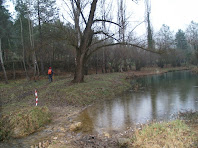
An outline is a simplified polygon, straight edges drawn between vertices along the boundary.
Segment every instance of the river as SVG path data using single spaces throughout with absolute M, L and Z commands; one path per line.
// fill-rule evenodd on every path
M 194 111 L 198 111 L 198 76 L 195 74 L 193 74 L 189 71 L 179 71 L 166 73 L 160 75 L 146 76 L 145 77 L 136 79 L 131 82 L 133 84 L 137 83 L 141 85 L 140 89 L 136 92 L 130 90 L 124 93 L 118 97 L 110 101 L 99 102 L 90 107 L 86 109 L 78 116 L 77 121 L 82 122 L 83 127 L 81 132 L 94 133 L 101 133 L 105 132 L 112 133 L 115 131 L 122 131 L 135 126 L 139 124 L 144 124 L 153 121 L 166 121 L 171 120 L 176 118 L 179 112 Z

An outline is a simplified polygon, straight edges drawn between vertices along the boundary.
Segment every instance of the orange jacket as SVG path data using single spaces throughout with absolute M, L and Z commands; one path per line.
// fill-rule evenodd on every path
M 48 69 L 48 75 L 49 75 L 53 74 L 52 69 Z

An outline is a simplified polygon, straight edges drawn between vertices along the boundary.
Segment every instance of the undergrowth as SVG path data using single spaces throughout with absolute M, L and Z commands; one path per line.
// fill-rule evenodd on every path
M 189 147 L 193 147 L 195 148 L 195 141 L 197 141 L 197 138 L 193 132 L 192 133 L 193 130 L 188 127 L 182 120 L 177 120 L 173 121 L 160 123 L 153 123 L 149 125 L 145 125 L 142 129 L 143 130 L 136 130 L 134 135 L 132 138 L 132 147 L 137 147 L 137 148 L 141 147 L 148 148 L 152 147 L 153 148 L 159 148 L 163 147 L 166 148 L 173 147 L 184 148 Z
M 51 116 L 47 107 L 30 107 L 28 108 L 24 108 L 19 110 L 8 112 L 5 114 L 3 114 L 1 119 L 0 120 L 0 140 L 2 140 L 7 139 L 11 137 L 16 138 L 22 137 L 30 134 L 36 131 L 42 126 L 50 122 L 51 118 Z

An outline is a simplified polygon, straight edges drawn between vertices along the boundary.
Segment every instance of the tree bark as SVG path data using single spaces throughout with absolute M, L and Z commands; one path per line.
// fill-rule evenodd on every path
M 26 76 L 26 79 L 29 80 L 29 78 L 26 67 L 25 62 L 25 50 L 24 46 L 23 33 L 23 29 L 21 17 L 20 18 L 21 32 L 21 42 L 23 50 L 23 64 Z
M 30 18 L 28 17 L 29 32 L 30 46 L 31 44 L 32 54 L 32 60 L 34 67 L 34 73 L 33 78 L 34 76 L 34 81 L 36 81 L 36 73 L 38 69 L 38 79 L 39 77 L 40 73 L 39 75 L 39 70 L 36 57 L 36 52 L 34 46 L 33 30 L 33 26 L 32 26 Z
M 106 73 L 106 64 L 105 61 L 106 63 L 105 55 L 106 57 L 105 52 L 106 54 L 104 47 L 102 50 L 103 54 L 102 59 L 102 73 Z M 102 8 L 102 19 L 105 20 L 106 20 L 106 13 L 105 4 L 105 0 L 101 1 L 102 3 L 101 2 Z M 104 31 L 106 31 L 106 27 L 105 22 L 102 22 L 102 26 Z M 103 39 L 104 38 L 107 36 L 103 35 Z
M 91 4 L 91 7 L 88 19 L 88 22 L 86 23 L 86 27 L 81 38 L 80 42 L 80 46 L 76 50 L 77 55 L 76 56 L 76 65 L 75 69 L 74 80 L 72 82 L 76 83 L 80 83 L 84 81 L 84 71 L 85 65 L 87 61 L 87 57 L 86 55 L 89 49 L 89 47 L 92 41 L 93 36 L 93 32 L 91 28 L 93 24 L 94 14 L 95 14 L 96 6 L 98 0 L 93 0 Z
M 42 49 L 43 51 L 43 39 L 42 32 L 41 23 L 40 8 L 40 4 L 39 0 L 37 0 L 38 8 L 38 13 L 37 11 L 38 15 L 38 20 L 39 30 L 40 44 L 40 51 L 41 57 L 40 55 L 41 69 L 41 74 L 44 74 L 44 67 L 43 54 Z
M 4 65 L 2 54 L 1 45 L 1 37 L 0 40 L 0 60 L 1 64 L 4 74 L 5 79 L 5 83 L 8 84 L 8 80 L 6 71 Z
M 15 65 L 13 61 L 13 78 L 15 81 L 16 77 Z
M 71 82 L 78 83 L 84 82 L 84 67 L 85 59 L 84 54 L 81 54 L 80 51 L 77 51 L 76 64 L 75 72 L 74 76 L 74 80 Z
M 77 6 L 77 8 L 74 7 L 74 0 L 71 0 L 72 10 L 73 8 L 74 20 L 75 24 L 76 38 L 77 39 L 76 43 L 75 43 L 78 48 L 80 45 L 81 38 L 80 37 L 80 30 L 79 21 L 80 15 L 80 11 Z M 79 7 L 81 3 L 81 0 L 77 0 L 76 2 Z
M 96 74 L 98 74 L 98 52 L 96 52 L 96 58 L 95 62 Z

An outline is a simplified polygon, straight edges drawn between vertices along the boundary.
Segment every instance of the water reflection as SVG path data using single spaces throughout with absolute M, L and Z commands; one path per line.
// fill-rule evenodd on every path
M 180 111 L 193 110 L 198 110 L 198 88 L 193 86 L 197 86 L 198 82 L 197 75 L 192 74 L 186 70 L 182 72 L 174 72 L 168 73 L 161 75 L 149 76 L 136 80 L 136 82 L 141 83 L 143 89 L 138 92 L 133 92 L 131 91 L 111 101 L 102 102 L 95 105 L 91 107 L 86 109 L 78 118 L 79 121 L 82 122 L 84 128 L 83 129 L 84 132 L 97 132 L 110 131 L 108 132 L 123 130 L 127 128 L 135 125 L 138 123 L 145 123 L 152 120 L 169 120 L 176 114 Z

